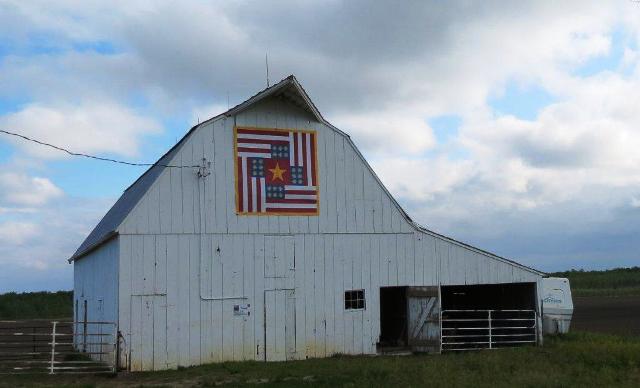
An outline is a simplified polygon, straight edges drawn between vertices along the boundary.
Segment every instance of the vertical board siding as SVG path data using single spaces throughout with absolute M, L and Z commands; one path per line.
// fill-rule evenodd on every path
M 141 369 L 160 369 L 232 360 L 265 360 L 273 350 L 275 356 L 300 359 L 329 356 L 336 353 L 357 354 L 374 354 L 380 331 L 380 286 L 427 286 L 525 281 L 537 281 L 539 276 L 527 270 L 440 237 L 418 231 L 407 221 L 364 162 L 349 138 L 316 121 L 304 111 L 282 100 L 268 99 L 233 117 L 223 117 L 199 127 L 178 149 L 170 164 L 199 165 L 204 157 L 211 163 L 208 178 L 200 179 L 193 168 L 166 168 L 118 229 L 120 236 L 115 248 L 106 244 L 89 256 L 119 255 L 119 324 L 129 348 L 122 351 Z M 320 213 L 318 217 L 284 216 L 239 217 L 235 211 L 235 186 L 233 151 L 233 127 L 237 126 L 310 129 L 318 132 Z M 351 289 L 365 289 L 366 310 L 344 310 L 344 292 Z M 265 338 L 265 315 L 275 324 L 284 325 L 295 317 L 295 336 L 287 336 L 287 346 L 278 328 Z M 83 259 L 76 263 L 75 289 L 78 293 L 92 278 L 82 265 Z M 250 315 L 234 315 L 234 305 L 249 305 Z M 272 262 L 274 256 L 290 256 L 291 262 Z M 265 306 L 265 297 L 271 298 Z
M 81 260 L 74 262 L 74 287 L 73 304 L 74 308 L 78 307 L 80 311 L 74 311 L 74 316 L 80 320 L 84 319 L 84 301 L 87 300 L 87 321 L 118 323 L 118 308 L 121 302 L 118 291 L 118 280 L 128 282 L 127 278 L 119 280 L 119 259 L 121 247 L 121 242 L 119 238 L 114 238 L 87 255 Z M 95 334 L 102 333 L 113 328 L 101 325 L 87 325 L 87 334 Z M 78 325 L 73 329 L 83 331 L 82 325 Z M 90 351 L 93 345 L 88 345 Z

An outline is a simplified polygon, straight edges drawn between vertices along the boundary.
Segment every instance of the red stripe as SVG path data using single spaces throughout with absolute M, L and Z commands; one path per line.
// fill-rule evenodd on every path
M 238 187 L 238 209 L 241 213 L 242 212 L 244 211 L 243 206 L 243 195 L 242 178 L 243 174 L 242 167 L 242 158 L 238 157 L 237 160 L 237 165 L 238 173 L 237 177 L 238 183 L 237 181 Z
M 306 147 L 307 137 L 303 132 L 302 137 L 302 156 L 305 166 L 303 169 L 303 175 L 305 184 L 308 184 L 308 178 L 306 172 L 306 161 L 307 163 L 306 154 Z
M 256 181 L 256 187 L 257 205 L 257 210 L 259 213 L 262 209 L 261 208 L 261 189 L 260 178 L 257 178 Z
M 284 131 L 264 130 L 258 130 L 246 129 L 238 128 L 237 131 L 238 133 L 247 134 L 265 135 L 276 136 L 280 136 L 287 137 L 287 139 L 289 135 L 288 131 Z
M 237 151 L 240 152 L 244 152 L 261 153 L 270 154 L 271 152 L 271 150 L 267 149 L 253 148 L 245 147 L 238 147 Z
M 252 193 L 253 189 L 252 180 L 250 174 L 247 174 L 247 186 L 248 184 L 247 191 L 248 196 L 247 194 L 248 199 L 247 204 L 248 210 L 246 211 L 251 212 L 256 210 L 254 208 L 253 210 L 252 199 Z
M 271 212 L 284 213 L 316 213 L 318 209 L 314 208 L 268 208 L 268 206 L 267 205 L 268 211 L 267 209 L 267 213 Z
M 264 144 L 268 144 L 287 145 L 288 143 L 288 138 L 286 141 L 276 140 L 253 139 L 245 138 L 246 139 L 239 138 L 237 140 L 237 144 L 242 145 L 239 143 L 243 143 Z
M 298 164 L 298 159 L 297 155 L 298 155 L 297 151 L 298 143 L 298 136 L 297 138 L 295 131 L 293 134 L 294 144 L 294 146 L 292 151 L 294 154 L 294 166 L 297 166 Z
M 309 191 L 303 190 L 285 190 L 285 194 L 294 194 L 309 195 L 313 195 L 317 193 L 317 191 L 315 190 L 307 190 Z
M 315 147 L 316 143 L 315 138 L 316 135 L 313 132 L 310 139 L 311 141 L 311 163 L 312 167 L 311 168 L 312 180 L 314 185 L 318 185 L 317 179 L 316 168 L 316 151 Z
M 313 204 L 317 203 L 317 199 L 286 199 L 288 198 L 281 199 L 271 198 L 267 198 L 267 203 L 282 203 L 303 204 Z

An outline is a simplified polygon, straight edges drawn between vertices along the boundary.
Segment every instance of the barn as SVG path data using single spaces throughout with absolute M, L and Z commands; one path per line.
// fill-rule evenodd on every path
M 197 125 L 128 188 L 69 259 L 74 265 L 74 321 L 114 322 L 119 333 L 117 357 L 120 367 L 135 371 L 167 369 L 228 360 L 282 361 L 345 354 L 376 354 L 388 352 L 417 351 L 437 352 L 541 343 L 540 296 L 543 273 L 421 227 L 407 215 L 378 178 L 348 135 L 326 121 L 295 77 L 290 76 L 231 109 Z M 91 334 L 91 325 L 76 325 L 77 334 Z

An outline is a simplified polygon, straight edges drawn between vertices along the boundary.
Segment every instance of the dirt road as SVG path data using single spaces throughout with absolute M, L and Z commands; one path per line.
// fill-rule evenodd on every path
M 640 335 L 640 296 L 626 296 L 622 297 L 574 297 L 574 313 L 571 326 L 571 330 L 589 331 L 596 332 L 627 335 Z

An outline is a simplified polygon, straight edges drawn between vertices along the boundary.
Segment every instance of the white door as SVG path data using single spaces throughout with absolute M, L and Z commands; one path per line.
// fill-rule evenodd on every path
M 265 353 L 265 361 L 282 361 L 295 359 L 296 339 L 295 289 L 283 289 L 281 290 L 269 290 L 265 291 Z
M 133 295 L 131 298 L 131 332 L 128 341 L 130 366 L 132 371 L 147 371 L 165 369 L 167 368 L 167 362 L 166 357 L 167 353 L 166 332 L 166 314 L 167 308 L 166 295 Z
M 439 317 L 440 313 L 439 292 L 438 287 L 409 287 L 407 291 L 407 304 L 408 342 L 414 351 L 431 352 L 440 352 L 440 321 Z

